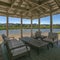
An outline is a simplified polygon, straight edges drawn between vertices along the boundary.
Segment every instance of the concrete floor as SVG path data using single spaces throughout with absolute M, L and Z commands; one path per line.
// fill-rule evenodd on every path
M 26 56 L 18 58 L 17 60 L 60 60 L 60 40 L 57 47 L 57 44 L 54 44 L 54 47 L 52 49 L 50 46 L 49 51 L 46 46 L 41 48 L 40 49 L 40 54 L 38 55 L 36 50 L 32 48 L 31 47 L 30 57 Z M 6 51 L 5 47 L 4 49 L 4 44 L 1 45 L 2 49 L 3 55 L 4 60 L 9 60 L 7 59 L 8 57 Z M 0 47 L 0 49 L 1 49 L 1 48 Z M 0 53 L 1 53 L 1 52 L 0 51 Z M 0 58 L 1 58 L 1 57 L 0 56 Z

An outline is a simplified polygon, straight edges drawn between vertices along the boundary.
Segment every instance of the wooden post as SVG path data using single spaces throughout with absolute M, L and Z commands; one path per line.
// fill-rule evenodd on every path
M 22 25 L 22 15 L 21 18 L 21 39 L 23 36 Z
M 32 29 L 32 17 L 31 20 L 31 38 L 33 34 Z
M 52 16 L 51 7 L 50 10 L 50 31 L 52 34 Z
M 38 26 L 39 24 L 38 31 L 40 31 L 40 17 L 38 20 Z
M 6 22 L 6 33 L 8 37 L 8 14 L 7 16 L 6 19 L 7 17 Z

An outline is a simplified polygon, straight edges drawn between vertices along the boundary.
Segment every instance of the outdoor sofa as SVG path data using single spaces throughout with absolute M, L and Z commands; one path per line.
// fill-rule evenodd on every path
M 30 55 L 30 47 L 25 44 L 20 40 L 17 41 L 16 39 L 11 39 L 7 37 L 7 36 L 3 34 L 2 37 L 4 41 L 5 46 L 6 46 L 9 59 L 9 60 L 13 60 L 26 55 Z

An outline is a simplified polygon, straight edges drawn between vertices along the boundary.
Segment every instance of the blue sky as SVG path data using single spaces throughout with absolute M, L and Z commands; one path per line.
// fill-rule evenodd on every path
M 53 15 L 53 24 L 60 24 L 60 14 L 56 15 Z M 50 17 L 49 16 L 47 17 L 41 18 L 40 21 L 41 19 L 41 24 L 50 24 Z M 9 23 L 21 23 L 20 20 L 22 19 L 18 18 L 9 17 Z M 0 24 L 5 23 L 6 23 L 6 17 L 4 16 L 0 16 Z M 30 19 L 23 19 L 23 24 L 30 24 L 31 23 Z M 33 24 L 38 24 L 38 19 L 34 19 L 33 22 Z

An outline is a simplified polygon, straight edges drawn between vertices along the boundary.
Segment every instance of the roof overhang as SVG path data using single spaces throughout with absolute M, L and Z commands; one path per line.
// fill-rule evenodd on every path
M 0 15 L 3 16 L 9 16 L 14 17 L 18 17 L 22 18 L 20 17 L 25 18 L 30 18 L 28 19 L 32 18 L 35 19 L 36 18 L 48 16 L 51 14 L 49 13 L 56 14 L 60 14 L 60 0 L 0 0 Z

